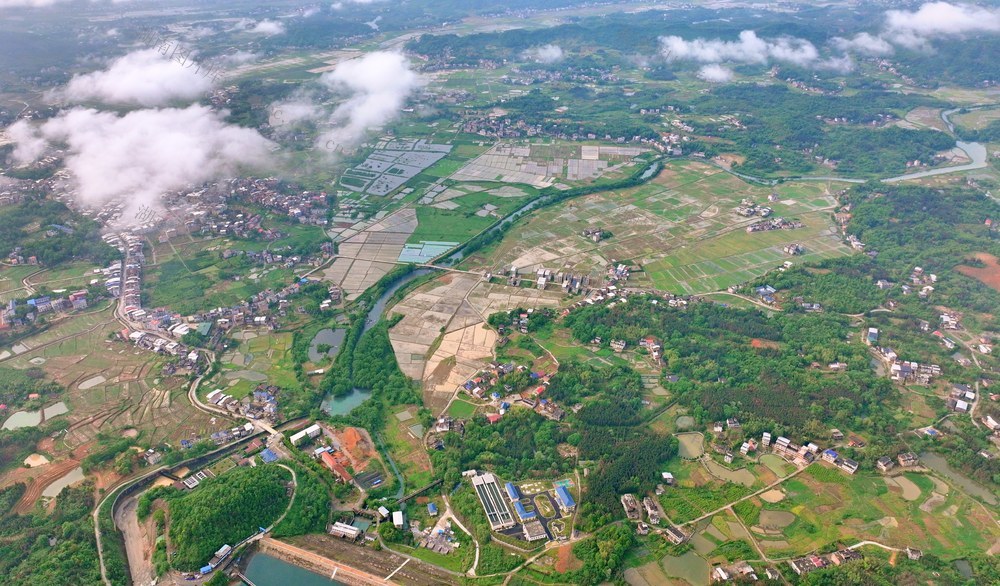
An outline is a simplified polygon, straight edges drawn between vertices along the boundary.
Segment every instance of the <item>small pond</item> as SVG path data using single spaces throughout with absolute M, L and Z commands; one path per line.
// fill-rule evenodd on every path
M 44 412 L 44 419 L 47 420 L 59 415 L 65 414 L 69 411 L 68 407 L 64 402 L 60 401 L 43 409 L 42 411 L 19 411 L 12 414 L 3 424 L 2 429 L 9 430 L 13 430 L 28 427 L 33 427 L 39 425 L 43 418 L 42 416 Z
M 331 329 L 327 328 L 319 331 L 311 342 L 308 352 L 309 360 L 314 363 L 318 363 L 329 357 L 335 357 L 339 350 L 346 336 L 346 329 L 341 328 L 335 329 Z M 318 347 L 323 344 L 330 346 L 330 349 L 325 353 L 320 353 Z

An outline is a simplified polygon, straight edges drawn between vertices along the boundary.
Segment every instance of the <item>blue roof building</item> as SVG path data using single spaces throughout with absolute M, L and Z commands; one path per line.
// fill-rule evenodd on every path
M 278 455 L 276 454 L 268 448 L 262 451 L 260 455 L 264 463 L 273 463 L 279 459 Z
M 518 501 L 521 497 L 519 491 L 515 485 L 511 482 L 507 482 L 505 486 L 506 490 L 511 501 Z
M 432 516 L 437 516 L 438 514 L 438 510 L 434 502 L 429 502 L 427 506 L 428 513 Z
M 575 502 L 574 500 L 568 491 L 565 486 L 558 486 L 556 489 L 556 495 L 559 502 L 560 508 L 567 510 L 572 510 L 575 506 Z
M 515 511 L 522 522 L 533 519 L 537 516 L 535 511 L 528 512 L 520 501 L 515 501 L 514 504 Z

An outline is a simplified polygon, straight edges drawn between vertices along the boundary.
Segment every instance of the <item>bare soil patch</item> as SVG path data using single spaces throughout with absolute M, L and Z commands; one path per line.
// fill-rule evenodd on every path
M 24 464 L 30 468 L 42 466 L 47 464 L 51 461 L 43 455 L 39 454 L 31 454 L 24 460 Z
M 985 267 L 973 267 L 965 265 L 960 265 L 955 268 L 962 274 L 976 279 L 997 291 L 1000 291 L 1000 261 L 995 256 L 985 253 L 976 253 L 974 257 L 984 263 Z
M 785 496 L 784 492 L 779 489 L 773 489 L 768 491 L 761 494 L 760 497 L 763 501 L 770 503 L 777 503 L 784 500 Z

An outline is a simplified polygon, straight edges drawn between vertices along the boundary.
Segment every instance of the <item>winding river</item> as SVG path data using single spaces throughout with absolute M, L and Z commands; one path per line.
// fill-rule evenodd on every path
M 393 294 L 408 283 L 424 275 L 431 273 L 437 269 L 425 268 L 419 268 L 402 277 L 390 286 L 376 301 L 368 311 L 362 334 L 366 333 L 377 324 L 382 317 L 388 303 Z M 354 388 L 351 393 L 339 397 L 329 396 L 324 399 L 321 405 L 322 409 L 331 415 L 343 415 L 348 413 L 370 397 L 370 391 L 358 388 Z

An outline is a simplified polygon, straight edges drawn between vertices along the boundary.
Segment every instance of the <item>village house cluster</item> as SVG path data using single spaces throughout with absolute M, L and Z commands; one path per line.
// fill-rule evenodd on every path
M 758 205 L 757 203 L 749 199 L 742 199 L 739 207 L 736 208 L 736 213 L 744 217 L 760 216 L 762 218 L 768 218 L 772 213 L 772 208 Z
M 797 229 L 803 227 L 802 223 L 798 221 L 785 219 L 780 217 L 774 217 L 755 222 L 746 227 L 746 231 L 750 233 L 777 230 L 786 230 Z
M 0 306 L 0 332 L 11 329 L 22 328 L 34 323 L 39 317 L 49 313 L 56 314 L 82 310 L 88 308 L 88 292 L 84 290 L 78 290 L 59 297 L 43 296 L 27 299 L 23 304 L 19 304 L 17 299 L 10 299 L 5 306 Z
M 331 202 L 327 193 L 320 191 L 309 191 L 291 192 L 283 190 L 279 180 L 273 177 L 266 178 L 252 178 L 234 179 L 229 182 L 230 194 L 245 202 L 256 204 L 305 224 L 324 226 L 328 224 L 328 212 Z

